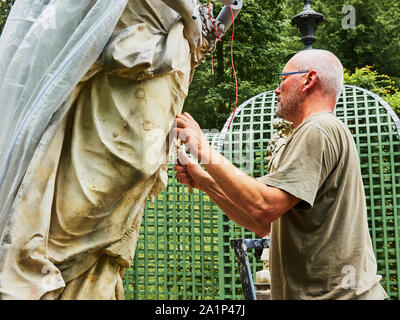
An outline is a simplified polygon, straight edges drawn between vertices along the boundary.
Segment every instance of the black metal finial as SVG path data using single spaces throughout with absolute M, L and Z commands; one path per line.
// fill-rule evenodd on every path
M 300 13 L 293 17 L 291 21 L 292 25 L 297 27 L 300 31 L 302 35 L 302 40 L 306 47 L 306 49 L 312 49 L 312 45 L 316 40 L 316 32 L 319 25 L 325 19 L 324 15 L 315 11 L 311 7 L 311 0 L 304 0 L 304 9 Z

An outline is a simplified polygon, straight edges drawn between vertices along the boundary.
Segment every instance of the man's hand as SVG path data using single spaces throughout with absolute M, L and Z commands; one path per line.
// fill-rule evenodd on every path
M 176 116 L 176 123 L 177 127 L 173 129 L 175 137 L 180 139 L 186 146 L 189 152 L 203 164 L 208 164 L 211 160 L 212 148 L 207 140 L 198 124 L 188 113 L 184 113 L 184 114 Z
M 207 185 L 212 179 L 210 175 L 197 163 L 190 159 L 183 150 L 178 150 L 178 158 L 179 162 L 173 167 L 176 172 L 176 177 L 180 183 L 196 188 L 205 192 Z

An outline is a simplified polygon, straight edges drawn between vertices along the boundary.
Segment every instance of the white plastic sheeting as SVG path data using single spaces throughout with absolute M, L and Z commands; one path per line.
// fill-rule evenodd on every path
M 72 91 L 99 56 L 109 39 L 127 3 L 127 0 L 17 0 L 12 9 L 0 39 L 0 186 L 0 238 L 2 243 L 14 200 L 20 184 L 40 140 L 53 117 L 57 119 L 57 113 L 64 113 L 63 105 Z

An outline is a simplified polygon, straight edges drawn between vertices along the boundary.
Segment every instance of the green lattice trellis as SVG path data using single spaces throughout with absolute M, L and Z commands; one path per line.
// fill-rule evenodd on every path
M 125 285 L 126 298 L 135 299 L 218 299 L 219 289 L 218 261 L 220 260 L 219 256 L 218 245 L 222 240 L 219 233 L 218 209 L 210 200 L 206 194 L 195 190 L 193 195 L 189 194 L 188 189 L 177 182 L 173 170 L 173 165 L 170 165 L 168 172 L 169 178 L 168 188 L 160 194 L 153 204 L 148 200 L 141 227 L 139 239 L 132 268 L 127 271 L 124 279 Z M 210 134 L 210 143 L 215 135 Z
M 148 203 L 142 225 L 136 255 L 132 266 L 127 272 L 124 280 L 127 299 L 243 299 L 236 261 L 228 240 L 236 238 L 252 238 L 253 234 L 243 229 L 227 219 L 205 194 L 195 191 L 194 195 L 189 196 L 188 190 L 175 181 L 172 166 L 169 171 L 170 179 L 167 190 L 161 193 L 154 204 Z M 400 223 L 399 219 L 400 175 L 400 159 L 399 120 L 392 110 L 382 99 L 370 92 L 354 86 L 346 86 L 336 108 L 336 115 L 347 124 L 353 135 L 360 155 L 361 168 L 367 197 L 368 219 L 372 241 L 378 264 L 378 273 L 383 276 L 382 283 L 391 299 L 399 299 L 400 251 Z M 273 90 L 256 96 L 240 106 L 229 129 L 225 126 L 221 135 L 209 135 L 214 142 L 214 146 L 222 151 L 224 155 L 244 171 L 256 177 L 266 174 L 266 147 L 274 130 L 271 124 L 274 117 L 275 97 Z M 261 269 L 261 264 L 251 256 L 252 274 Z

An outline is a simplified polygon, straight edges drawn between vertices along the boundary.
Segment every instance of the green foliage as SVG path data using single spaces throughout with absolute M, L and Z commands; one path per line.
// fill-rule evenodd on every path
M 398 91 L 400 80 L 400 31 L 398 22 L 400 15 L 400 4 L 398 0 L 375 1 L 371 0 L 312 0 L 312 7 L 325 15 L 326 21 L 321 24 L 318 30 L 315 48 L 322 48 L 333 52 L 339 57 L 347 70 L 355 70 L 354 74 L 347 73 L 349 83 L 353 83 L 382 95 L 392 106 L 400 114 L 399 103 L 400 95 Z M 276 74 L 282 70 L 287 56 L 304 48 L 298 30 L 291 25 L 291 18 L 302 10 L 304 2 L 300 0 L 244 0 L 244 6 L 235 22 L 235 30 L 233 46 L 233 57 L 238 83 L 238 106 L 255 95 L 275 88 Z M 212 74 L 210 56 L 196 71 L 183 110 L 191 113 L 203 128 L 216 128 L 220 130 L 234 109 L 236 91 L 233 70 L 231 63 L 231 28 L 219 43 L 213 54 L 214 74 Z M 356 23 L 354 29 L 344 29 L 341 22 L 346 15 L 341 11 L 345 5 L 353 5 L 356 11 Z M 0 31 L 1 31 L 14 0 L 0 0 Z M 215 16 L 223 7 L 218 1 L 213 0 Z M 384 79 L 386 74 L 395 83 L 390 84 Z M 200 0 L 203 4 L 208 4 L 210 0 Z
M 389 104 L 391 106 L 398 116 L 400 116 L 400 93 L 398 90 L 397 92 L 391 95 L 384 98 Z
M 396 113 L 400 115 L 400 88 L 399 84 L 388 75 L 380 74 L 378 72 L 373 66 L 368 66 L 361 68 L 356 68 L 353 74 L 349 70 L 345 69 L 344 80 L 345 84 L 355 85 L 369 90 L 375 93 L 385 100 L 389 103 Z
M 285 18 L 282 1 L 276 0 L 267 0 L 263 1 L 247 0 L 235 23 L 234 29 L 233 58 L 238 84 L 238 106 L 256 94 L 272 89 L 276 86 L 276 76 L 284 65 L 284 57 L 289 52 L 282 44 L 280 34 L 284 27 Z M 202 127 L 221 129 L 229 115 L 233 112 L 235 104 L 235 83 L 231 60 L 231 43 L 232 27 L 222 39 L 213 54 L 214 68 L 214 76 L 211 72 L 211 61 L 210 57 L 197 69 L 185 103 L 184 110 L 192 114 Z M 221 6 L 215 0 L 215 16 L 219 11 Z
M 5 23 L 8 15 L 12 6 L 15 1 L 16 0 L 0 0 L 0 35 Z
M 314 0 L 311 5 L 315 10 L 324 14 L 327 19 L 320 25 L 317 35 L 317 41 L 313 47 L 328 50 L 336 54 L 348 70 L 361 69 L 367 65 L 374 65 L 378 73 L 389 75 L 393 80 L 400 78 L 400 32 L 397 21 L 400 16 L 400 5 L 398 0 L 377 1 L 367 0 Z M 277 1 L 268 0 L 262 1 L 249 0 L 244 2 L 244 6 L 235 24 L 234 60 L 238 78 L 239 92 L 239 105 L 256 94 L 275 88 L 275 76 L 283 68 L 286 55 L 303 49 L 299 31 L 291 25 L 291 18 L 302 10 L 304 2 L 291 0 Z M 212 76 L 210 60 L 197 69 L 184 109 L 193 115 L 203 128 L 221 128 L 234 108 L 235 89 L 230 62 L 230 36 L 228 33 L 214 54 L 214 64 L 216 75 Z M 356 24 L 354 29 L 344 29 L 341 22 L 346 15 L 341 11 L 345 5 L 353 5 L 356 11 Z M 390 90 L 391 94 L 384 94 L 384 98 L 393 106 L 396 111 L 400 111 L 398 106 L 399 94 Z M 219 66 L 219 61 L 223 61 L 223 67 Z M 361 77 L 369 85 L 368 80 Z M 216 6 L 216 13 L 220 7 Z
M 345 68 L 349 69 L 360 68 L 367 65 L 375 65 L 379 72 L 394 77 L 400 77 L 400 30 L 398 22 L 400 15 L 400 4 L 398 0 L 373 1 L 371 0 L 313 0 L 312 5 L 313 9 L 325 15 L 326 19 L 320 26 L 317 33 L 317 41 L 314 47 L 328 50 L 336 54 L 342 62 Z M 342 26 L 342 21 L 346 14 L 342 13 L 342 9 L 347 5 L 355 7 L 356 19 L 355 29 L 347 29 Z M 286 0 L 287 7 L 286 10 L 289 16 L 292 16 L 300 11 L 302 7 L 302 1 L 298 1 Z M 286 30 L 291 37 L 299 36 L 299 32 L 293 27 Z

